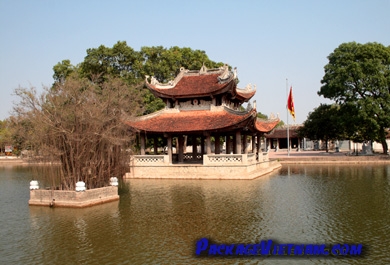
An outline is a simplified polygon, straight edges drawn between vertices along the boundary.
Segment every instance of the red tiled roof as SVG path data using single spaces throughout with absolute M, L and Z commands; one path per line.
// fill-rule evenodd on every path
M 157 86 L 146 82 L 147 85 L 156 96 L 164 98 L 180 98 L 197 97 L 201 97 L 219 94 L 232 90 L 235 86 L 235 80 L 233 79 L 227 82 L 223 83 L 218 82 L 218 76 L 220 76 L 220 72 L 215 74 L 197 75 L 184 75 L 174 87 L 170 88 L 157 88 Z
M 270 121 L 265 121 L 258 119 L 257 119 L 255 124 L 256 128 L 256 130 L 262 132 L 266 133 L 269 132 L 275 128 L 276 126 L 280 121 L 279 119 Z
M 256 91 L 254 90 L 253 90 L 249 92 L 242 92 L 238 90 L 236 90 L 236 98 L 240 99 L 239 100 L 247 102 L 247 101 L 255 95 Z
M 225 109 L 217 111 L 203 110 L 180 111 L 172 113 L 171 111 L 161 111 L 161 112 L 141 117 L 135 120 L 126 122 L 129 126 L 138 131 L 145 131 L 151 133 L 177 133 L 211 131 L 229 131 L 240 128 L 249 127 L 258 129 L 259 132 L 267 132 L 273 129 L 276 124 L 256 120 L 256 110 L 252 109 L 251 111 L 240 114 Z

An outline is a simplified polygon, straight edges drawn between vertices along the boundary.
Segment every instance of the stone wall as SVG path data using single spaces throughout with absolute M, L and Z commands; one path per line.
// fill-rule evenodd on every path
M 62 190 L 30 190 L 30 196 L 29 205 L 33 205 L 57 207 L 73 207 L 77 208 L 90 206 L 107 202 L 112 201 L 119 200 L 118 189 L 116 185 L 107 187 L 92 189 L 81 192 Z
M 125 178 L 158 178 L 191 179 L 253 179 L 269 173 L 276 169 L 281 167 L 280 163 L 276 161 L 267 161 L 265 162 L 259 162 L 248 165 L 214 165 L 179 164 L 167 165 L 133 166 L 130 167 L 130 172 L 125 174 Z

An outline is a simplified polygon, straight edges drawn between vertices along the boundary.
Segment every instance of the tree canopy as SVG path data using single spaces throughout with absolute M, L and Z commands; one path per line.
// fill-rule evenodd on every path
M 315 108 L 313 112 L 310 112 L 306 120 L 303 124 L 303 126 L 298 129 L 298 134 L 303 137 L 306 137 L 313 140 L 324 140 L 326 144 L 326 150 L 328 153 L 328 141 L 331 140 L 341 139 L 345 136 L 344 132 L 344 128 L 343 121 L 340 117 L 339 113 L 341 108 L 336 104 L 330 105 L 325 104 L 321 104 L 319 107 Z
M 373 43 L 361 44 L 354 42 L 340 44 L 328 57 L 329 63 L 324 67 L 325 75 L 321 81 L 322 86 L 318 94 L 335 101 L 341 108 L 340 114 L 346 123 L 347 135 L 350 139 L 365 140 L 373 140 L 381 142 L 383 146 L 383 152 L 387 154 L 388 148 L 386 142 L 386 135 L 390 125 L 390 48 L 378 43 Z
M 12 142 L 11 137 L 11 133 L 9 127 L 9 121 L 7 120 L 0 120 L 0 153 L 2 152 L 6 144 L 10 144 Z
M 94 82 L 100 83 L 110 77 L 122 78 L 129 86 L 138 86 L 142 88 L 144 83 L 145 75 L 153 76 L 160 82 L 167 82 L 175 78 L 179 72 L 181 67 L 191 70 L 199 70 L 203 64 L 210 68 L 215 68 L 225 65 L 221 62 L 217 63 L 209 59 L 205 51 L 192 49 L 187 47 L 181 48 L 175 46 L 168 49 L 161 46 L 147 47 L 141 47 L 140 51 L 136 51 L 127 45 L 126 41 L 118 41 L 112 48 L 102 45 L 97 48 L 93 48 L 87 49 L 87 54 L 83 62 L 76 66 L 71 65 L 69 60 L 64 60 L 56 64 L 53 69 L 54 73 L 53 77 L 55 82 L 59 82 L 73 72 L 77 72 L 81 77 L 85 77 Z M 150 91 L 146 89 L 142 91 L 144 102 L 144 112 L 141 114 L 148 114 L 163 108 L 165 105 L 161 99 L 154 97 Z

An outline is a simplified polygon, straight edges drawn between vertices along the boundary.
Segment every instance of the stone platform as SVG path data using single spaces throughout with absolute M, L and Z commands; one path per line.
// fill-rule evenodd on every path
M 60 207 L 64 207 L 79 208 L 91 206 L 117 200 L 119 200 L 118 189 L 116 185 L 107 187 L 92 189 L 80 192 L 64 190 L 46 190 L 40 189 L 34 190 L 30 190 L 30 196 L 29 205 L 41 206 Z
M 214 155 L 216 154 L 203 155 L 203 159 L 200 164 L 196 164 L 188 162 L 177 164 L 169 164 L 168 156 L 164 155 L 157 156 L 155 155 L 138 155 L 133 157 L 130 166 L 130 172 L 125 174 L 125 178 L 130 179 L 152 178 L 157 179 L 245 179 L 253 179 L 269 173 L 282 166 L 278 161 L 269 161 L 267 153 L 262 153 L 257 158 L 255 154 L 224 154 Z

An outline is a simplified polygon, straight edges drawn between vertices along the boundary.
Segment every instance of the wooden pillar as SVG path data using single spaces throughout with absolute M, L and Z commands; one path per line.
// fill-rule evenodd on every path
M 145 134 L 144 132 L 140 132 L 140 141 L 141 155 L 145 155 Z
M 187 135 L 184 135 L 183 138 L 183 153 L 188 153 L 186 152 L 187 148 Z
M 170 135 L 169 134 L 167 138 L 168 154 L 169 164 L 172 164 L 172 136 Z
M 241 154 L 242 149 L 241 138 L 241 133 L 240 131 L 236 131 L 235 136 L 235 152 L 233 153 L 237 154 Z
M 242 153 L 247 154 L 248 153 L 247 140 L 247 135 L 244 134 L 243 137 L 243 146 L 244 152 Z
M 154 144 L 154 154 L 157 155 L 158 153 L 158 140 L 157 136 L 154 136 L 153 140 Z
M 226 137 L 226 154 L 230 154 L 232 152 L 231 147 L 231 137 L 232 136 L 228 135 Z
M 256 136 L 254 133 L 252 136 L 252 153 L 256 154 L 257 153 L 256 146 Z
M 184 142 L 184 138 L 181 134 L 178 138 L 178 162 L 181 163 L 185 160 L 183 158 Z
M 236 135 L 235 133 L 232 137 L 232 141 L 233 139 L 232 144 L 233 150 L 233 154 L 237 154 L 237 150 L 236 139 Z
M 301 147 L 301 138 L 298 138 L 298 144 L 297 151 L 300 151 Z
M 220 136 L 221 135 L 217 134 L 213 137 L 215 137 L 215 154 L 220 154 Z
M 197 160 L 197 138 L 198 137 L 194 136 L 192 138 L 192 146 L 193 160 Z
M 261 151 L 261 135 L 259 132 L 257 135 L 257 140 L 256 153 L 260 153 Z
M 207 133 L 206 138 L 206 150 L 207 154 L 211 154 L 211 137 L 209 133 Z
M 202 155 L 205 154 L 205 146 L 204 145 L 205 139 L 203 135 L 201 138 L 201 153 Z

